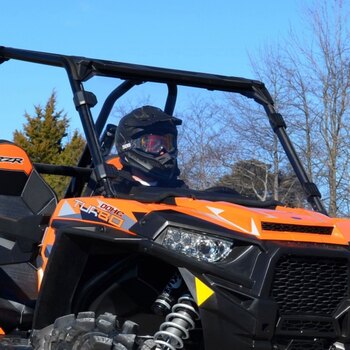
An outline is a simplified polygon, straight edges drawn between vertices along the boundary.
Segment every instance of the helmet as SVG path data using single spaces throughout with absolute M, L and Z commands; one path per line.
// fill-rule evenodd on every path
M 177 125 L 182 124 L 181 120 L 167 114 L 160 109 L 152 106 L 145 106 L 136 109 L 122 118 L 119 123 L 116 134 L 116 147 L 122 164 L 127 167 L 137 169 L 146 175 L 158 180 L 171 180 L 176 178 L 180 174 L 177 164 Z

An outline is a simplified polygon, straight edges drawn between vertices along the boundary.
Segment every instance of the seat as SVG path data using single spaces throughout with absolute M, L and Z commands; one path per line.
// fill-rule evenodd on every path
M 16 328 L 24 329 L 30 325 L 38 292 L 38 255 L 39 247 L 44 231 L 57 204 L 56 195 L 35 169 L 27 154 L 23 149 L 8 141 L 0 140 L 0 327 L 6 331 Z

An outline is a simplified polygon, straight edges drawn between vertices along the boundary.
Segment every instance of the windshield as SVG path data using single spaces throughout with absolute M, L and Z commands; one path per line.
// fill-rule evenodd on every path
M 187 87 L 178 87 L 176 106 L 173 115 L 183 121 L 181 126 L 178 126 L 178 161 L 180 172 L 180 178 L 193 190 L 204 190 L 215 187 L 227 187 L 246 197 L 262 201 L 276 200 L 294 206 L 306 206 L 307 204 L 297 179 L 286 158 L 270 126 L 269 121 L 263 108 L 253 100 L 237 94 L 232 94 L 225 92 L 200 90 Z M 135 88 L 133 92 L 121 97 L 111 111 L 108 121 L 117 125 L 122 117 L 137 107 L 148 104 L 163 108 L 167 90 L 162 84 L 144 84 Z M 160 139 L 146 136 L 141 138 L 148 147 L 157 147 L 162 143 Z M 109 156 L 118 156 L 116 148 L 112 146 Z M 169 138 L 166 143 L 171 143 Z

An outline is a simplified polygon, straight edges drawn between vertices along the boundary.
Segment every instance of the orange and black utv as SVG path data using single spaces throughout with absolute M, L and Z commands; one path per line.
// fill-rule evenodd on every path
M 140 349 L 257 350 L 348 349 L 350 345 L 350 293 L 349 288 L 350 256 L 349 245 L 350 221 L 328 217 L 318 189 L 309 179 L 286 132 L 286 122 L 275 109 L 270 95 L 262 82 L 240 78 L 167 69 L 95 59 L 0 47 L 1 69 L 6 69 L 7 61 L 18 60 L 64 68 L 67 73 L 86 139 L 87 145 L 77 166 L 60 166 L 32 163 L 24 150 L 6 140 L 0 141 L 0 326 L 3 334 L 0 340 L 0 349 L 94 349 L 133 350 Z M 181 188 L 136 187 L 126 194 L 112 181 L 118 169 L 113 172 L 105 159 L 113 143 L 116 126 L 106 123 L 116 102 L 128 91 L 149 84 L 165 86 L 167 91 L 163 105 L 164 111 L 173 116 L 178 96 L 184 88 L 193 87 L 202 91 L 232 93 L 241 95 L 263 107 L 272 130 L 278 138 L 305 193 L 310 209 L 291 208 L 273 200 L 262 201 L 222 191 L 204 191 Z M 84 88 L 86 84 L 97 77 L 107 77 L 115 83 L 95 119 L 91 109 L 98 103 L 95 95 Z M 39 174 L 68 175 L 71 181 L 63 199 L 57 203 L 56 195 Z M 92 182 L 103 191 L 95 192 Z

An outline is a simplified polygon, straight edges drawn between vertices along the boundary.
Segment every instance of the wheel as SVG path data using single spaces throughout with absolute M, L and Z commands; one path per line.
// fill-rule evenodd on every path
M 137 337 L 138 327 L 136 323 L 129 321 L 124 322 L 121 328 L 116 316 L 109 313 L 102 314 L 96 318 L 94 312 L 81 312 L 76 316 L 72 314 L 58 318 L 53 324 L 43 329 L 33 331 L 31 338 L 32 345 L 34 350 L 151 350 L 157 348 L 152 339 L 142 339 Z

